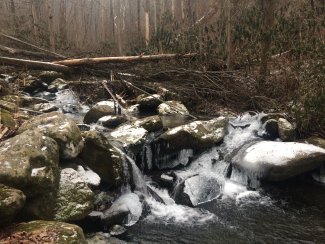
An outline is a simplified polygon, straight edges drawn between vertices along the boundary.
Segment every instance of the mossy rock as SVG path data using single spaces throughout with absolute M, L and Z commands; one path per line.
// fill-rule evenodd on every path
M 61 222 L 49 221 L 43 221 L 39 220 L 26 223 L 22 223 L 15 225 L 11 226 L 3 231 L 3 233 L 0 232 L 0 243 L 11 243 L 10 241 L 14 238 L 17 242 L 14 243 L 30 243 L 30 240 L 34 240 L 38 243 L 69 244 L 85 244 L 87 243 L 84 236 L 83 230 L 79 226 L 65 223 Z
M 0 108 L 7 110 L 11 112 L 16 112 L 18 108 L 18 106 L 14 103 L 2 100 L 0 100 Z
M 10 94 L 12 92 L 10 87 L 8 83 L 5 81 L 1 79 L 0 80 L 0 96 L 4 96 Z
M 7 127 L 11 128 L 15 128 L 16 127 L 16 123 L 12 114 L 12 113 L 7 110 L 0 108 L 0 124 L 2 124 Z
M 26 198 L 22 191 L 0 184 L 0 226 L 8 223 L 12 221 L 23 207 L 25 203 Z
M 68 118 L 63 114 L 59 112 L 52 112 L 36 116 L 22 124 L 17 133 L 19 134 L 27 130 L 33 130 L 38 129 L 47 136 L 51 137 L 58 143 L 60 152 L 60 157 L 65 159 L 74 158 L 80 153 L 83 147 L 83 141 L 81 136 L 81 132 L 76 124 L 72 119 Z
M 40 194 L 50 190 L 50 189 L 55 188 L 58 183 L 59 177 L 58 173 L 59 153 L 57 143 L 52 139 L 45 136 L 37 130 L 27 131 L 21 134 L 0 143 L 0 183 L 22 190 L 27 196 L 29 195 Z
M 110 184 L 117 186 L 123 183 L 124 178 L 123 169 L 123 157 L 118 150 L 113 147 L 108 140 L 104 135 L 98 132 L 94 131 L 88 131 L 82 133 L 85 142 L 85 146 L 80 156 L 80 157 L 86 165 L 100 176 L 102 180 Z

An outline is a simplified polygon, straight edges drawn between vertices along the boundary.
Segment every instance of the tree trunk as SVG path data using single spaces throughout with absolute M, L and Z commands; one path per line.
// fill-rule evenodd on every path
M 48 22 L 49 36 L 50 50 L 53 52 L 55 52 L 55 35 L 54 20 L 53 9 L 52 2 L 51 0 L 47 0 L 47 6 Z
M 231 4 L 231 0 L 226 0 L 225 2 L 226 4 L 225 9 L 226 7 L 225 13 L 226 11 L 226 30 L 227 46 L 226 51 L 227 49 L 227 69 L 230 70 L 232 69 L 232 40 L 231 25 L 232 27 L 231 20 L 231 11 L 232 7 Z
M 14 0 L 10 0 L 9 5 L 10 3 L 10 7 L 11 21 L 12 19 L 14 33 L 16 33 L 16 32 L 18 29 L 18 25 L 16 17 L 16 9 L 15 5 Z
M 60 15 L 59 26 L 61 41 L 63 43 L 67 43 L 67 29 L 66 12 L 66 0 L 60 0 Z
M 149 13 L 150 9 L 149 10 L 150 5 L 148 4 L 150 4 L 149 0 L 146 0 L 145 11 L 145 37 L 146 45 L 148 45 L 150 40 L 150 17 Z
M 38 43 L 39 39 L 39 3 L 38 1 L 32 0 L 31 4 L 32 20 L 32 27 L 34 40 Z

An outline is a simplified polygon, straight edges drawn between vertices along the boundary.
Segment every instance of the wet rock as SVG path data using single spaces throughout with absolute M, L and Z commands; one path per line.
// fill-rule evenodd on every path
M 84 118 L 84 123 L 88 124 L 93 123 L 95 123 L 101 118 L 108 115 L 115 115 L 115 106 L 114 101 L 110 100 L 112 101 L 103 101 L 98 103 L 89 110 L 86 114 Z
M 290 122 L 283 118 L 281 118 L 278 120 L 278 124 L 280 139 L 284 141 L 294 141 L 296 137 L 295 126 L 290 123 Z
M 56 79 L 52 82 L 51 83 L 48 87 L 48 91 L 51 92 L 56 92 L 60 90 L 68 89 L 68 87 L 69 87 L 67 82 L 61 78 L 58 78 Z
M 39 220 L 30 222 L 17 224 L 9 227 L 7 231 L 6 228 L 0 235 L 0 243 L 12 243 L 11 240 L 15 240 L 15 243 L 31 243 L 31 239 L 34 243 L 46 243 L 61 244 L 65 243 L 72 244 L 85 244 L 87 243 L 84 236 L 83 231 L 80 227 L 76 225 L 59 222 L 51 221 L 43 221 Z
M 167 174 L 162 174 L 159 179 L 159 182 L 160 186 L 161 186 L 168 189 L 172 188 L 175 182 L 175 177 L 172 176 Z
M 280 142 L 264 141 L 246 145 L 239 150 L 237 154 L 232 160 L 233 167 L 243 172 L 251 178 L 254 179 L 258 179 L 268 181 L 281 181 L 312 170 L 320 166 L 325 161 L 325 149 L 308 144 L 289 142 Z
M 142 205 L 139 198 L 137 194 L 131 193 L 127 193 L 129 194 L 125 194 L 118 198 L 108 210 L 104 212 L 103 221 L 106 225 L 111 226 L 115 224 L 130 226 L 134 225 L 139 219 L 141 217 L 142 211 Z
M 21 96 L 13 95 L 8 95 L 1 97 L 1 100 L 6 101 L 17 104 L 18 105 L 22 107 L 31 107 L 36 104 L 41 103 L 47 103 L 49 102 L 45 99 L 34 97 L 27 96 L 25 95 Z
M 163 128 L 162 121 L 159 116 L 150 116 L 145 118 L 137 120 L 131 124 L 133 125 L 133 126 L 138 128 L 142 127 L 143 128 L 149 132 L 154 132 L 162 129 Z
M 273 119 L 270 119 L 265 122 L 263 126 L 267 135 L 268 138 L 273 139 L 279 138 L 279 134 L 278 121 Z
M 138 97 L 137 98 L 137 102 L 139 105 L 139 110 L 142 111 L 155 111 L 157 108 L 162 102 L 162 98 L 160 95 L 156 94 L 148 96 L 146 95 L 141 95 Z
M 23 207 L 25 203 L 26 198 L 22 191 L 12 188 L 8 187 L 4 185 L 0 184 L 0 226 L 11 222 L 16 216 Z
M 127 121 L 127 120 L 124 116 L 114 115 L 109 115 L 101 118 L 97 121 L 97 123 L 105 127 L 110 128 L 115 128 L 121 124 Z
M 106 182 L 115 186 L 122 184 L 124 178 L 123 171 L 123 158 L 119 151 L 114 148 L 103 134 L 95 131 L 88 131 L 82 133 L 84 138 L 85 145 L 84 149 L 80 155 L 80 157 L 86 165 L 100 176 L 102 180 Z
M 23 91 L 30 93 L 42 87 L 42 83 L 43 83 L 41 80 L 34 77 L 26 77 L 28 78 L 24 80 L 24 84 L 22 84 L 23 86 Z
M 16 123 L 15 121 L 12 113 L 4 109 L 0 108 L 0 124 L 4 125 L 5 127 L 14 128 L 16 127 Z
M 195 175 L 184 180 L 181 184 L 176 187 L 174 194 L 174 198 L 176 203 L 185 205 L 193 207 L 198 205 L 212 200 L 218 197 L 221 191 L 221 184 L 216 178 L 203 175 Z
M 39 77 L 42 81 L 47 83 L 48 84 L 49 84 L 55 80 L 59 78 L 64 78 L 64 75 L 61 73 L 53 71 L 44 71 L 40 73 Z
M 57 143 L 52 139 L 44 135 L 35 129 L 36 130 L 29 130 L 21 134 L 0 143 L 0 183 L 22 190 L 27 196 L 46 192 L 56 187 L 59 178 L 58 167 L 59 153 Z
M 77 124 L 77 125 L 81 132 L 90 131 L 91 129 L 91 127 L 89 125 L 85 124 Z
M 122 226 L 118 225 L 115 225 L 111 227 L 109 231 L 110 235 L 113 236 L 120 236 L 126 233 L 127 231 L 127 229 Z
M 107 233 L 97 232 L 99 233 L 92 234 L 87 237 L 87 240 L 88 244 L 125 244 L 127 243 L 116 238 L 112 237 Z
M 18 109 L 18 108 L 17 104 L 11 102 L 0 100 L 0 108 L 1 108 L 13 113 L 17 111 Z
M 30 199 L 26 204 L 25 211 L 28 216 L 39 219 L 65 221 L 73 221 L 80 220 L 86 217 L 93 209 L 94 194 L 93 194 L 84 178 L 78 172 L 71 168 L 66 168 L 61 170 L 60 177 L 59 188 L 52 191 L 49 191 L 41 196 Z
M 261 121 L 263 125 L 266 121 L 271 120 L 275 120 L 277 121 L 281 118 L 285 118 L 286 116 L 285 114 L 277 113 L 268 113 L 270 114 L 266 114 L 262 115 L 261 120 Z
M 190 159 L 193 155 L 194 151 L 199 151 L 210 147 L 218 143 L 223 139 L 225 132 L 226 119 L 223 117 L 219 117 L 219 118 L 207 121 L 197 121 L 171 129 L 161 135 L 153 144 L 153 152 L 154 150 L 153 161 L 157 168 L 173 168 L 179 165 L 187 165 Z
M 315 170 L 315 171 L 312 175 L 313 179 L 318 182 L 324 184 L 325 184 L 325 165 L 323 164 L 322 164 L 319 169 Z
M 95 210 L 98 211 L 103 211 L 107 209 L 111 206 L 113 201 L 115 198 L 116 197 L 114 193 L 110 192 L 100 192 L 95 195 L 94 206 L 95 204 Z
M 56 94 L 51 92 L 45 91 L 39 91 L 41 92 L 34 93 L 33 97 L 46 100 L 47 101 L 54 101 L 56 98 Z
M 174 114 L 183 115 L 189 115 L 189 112 L 185 106 L 185 105 L 178 101 L 168 101 L 159 105 L 158 110 L 159 115 L 176 115 Z
M 66 159 L 75 157 L 80 153 L 82 149 L 84 144 L 82 139 L 80 130 L 74 121 L 68 118 L 60 112 L 53 112 L 49 113 L 36 116 L 22 124 L 17 133 L 21 133 L 27 130 L 31 130 L 38 129 L 45 135 L 50 137 L 54 139 L 58 143 L 60 151 L 60 157 Z
M 116 204 L 112 206 L 107 210 L 103 213 L 102 220 L 104 224 L 108 226 L 112 226 L 116 224 L 122 224 L 126 221 L 125 220 L 129 214 L 129 210 L 127 205 L 126 204 L 122 204 L 118 205 Z
M 59 108 L 53 104 L 49 103 L 38 103 L 40 104 L 36 104 L 31 108 L 35 111 L 38 111 L 44 113 L 49 113 L 55 111 L 57 111 Z
M 138 114 L 140 110 L 139 109 L 139 104 L 135 104 L 137 105 L 133 105 L 127 108 L 126 111 L 127 114 L 132 114 L 130 115 Z

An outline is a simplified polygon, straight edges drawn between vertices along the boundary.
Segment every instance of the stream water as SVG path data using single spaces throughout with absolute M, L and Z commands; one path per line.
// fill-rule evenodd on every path
M 128 233 L 120 238 L 130 243 L 284 243 L 325 243 L 325 187 L 313 181 L 307 176 L 297 178 L 284 182 L 260 186 L 259 181 L 253 182 L 253 178 L 238 172 L 228 174 L 229 166 L 228 160 L 234 152 L 244 144 L 257 140 L 261 140 L 263 130 L 259 115 L 247 115 L 238 118 L 234 118 L 228 127 L 223 144 L 210 149 L 195 158 L 187 167 L 176 170 L 164 171 L 167 175 L 172 174 L 185 181 L 185 191 L 195 207 L 191 207 L 175 203 L 173 196 L 176 192 L 161 187 L 156 183 L 153 174 L 143 175 L 132 159 L 127 156 L 135 184 L 136 193 L 143 198 L 150 210 L 136 224 L 128 228 Z M 84 106 L 79 106 L 74 99 L 70 100 L 70 96 L 63 93 L 56 100 L 62 104 L 55 103 L 62 109 L 68 104 L 75 104 L 77 109 L 72 116 L 75 120 L 81 118 L 86 110 Z M 162 200 L 159 201 L 146 191 L 146 185 Z M 147 153 L 145 157 L 149 157 L 153 154 Z M 129 188 L 125 194 L 131 194 Z

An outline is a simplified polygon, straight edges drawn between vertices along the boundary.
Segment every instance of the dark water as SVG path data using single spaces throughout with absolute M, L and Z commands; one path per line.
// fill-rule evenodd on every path
M 125 240 L 129 243 L 242 243 L 325 243 L 325 187 L 317 184 L 308 179 L 300 180 L 302 179 L 264 187 L 261 191 L 261 197 L 255 200 L 249 200 L 239 203 L 231 199 L 213 200 L 215 201 L 199 206 L 215 214 L 217 217 L 215 222 L 202 224 L 188 224 L 157 221 L 148 221 L 144 219 L 130 229 Z

